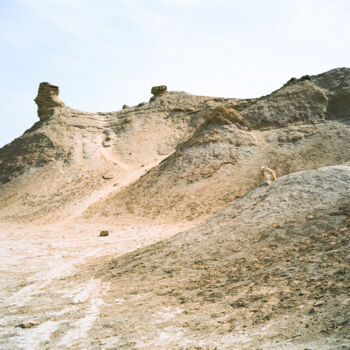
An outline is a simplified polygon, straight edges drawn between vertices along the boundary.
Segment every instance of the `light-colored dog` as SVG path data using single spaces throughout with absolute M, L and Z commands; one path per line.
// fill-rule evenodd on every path
M 265 166 L 262 166 L 261 169 L 261 173 L 264 175 L 265 179 L 265 183 L 269 185 L 271 184 L 271 181 L 275 181 L 276 180 L 276 176 L 275 172 L 271 169 Z

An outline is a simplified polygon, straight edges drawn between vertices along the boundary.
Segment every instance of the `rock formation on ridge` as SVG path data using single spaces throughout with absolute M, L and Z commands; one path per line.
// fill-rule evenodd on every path
M 101 189 L 107 184 L 97 180 L 107 173 L 112 175 L 115 182 L 131 173 L 140 171 L 146 174 L 129 186 L 119 187 L 86 212 L 85 219 L 93 220 L 107 216 L 111 221 L 134 216 L 141 220 L 192 220 L 205 217 L 225 207 L 228 203 L 261 183 L 261 176 L 258 170 L 263 163 L 276 169 L 278 177 L 294 171 L 304 170 L 348 161 L 350 152 L 348 116 L 349 106 L 347 100 L 350 77 L 350 69 L 340 68 L 306 79 L 298 79 L 265 97 L 243 100 L 196 96 L 180 92 L 168 92 L 162 87 L 153 90 L 157 97 L 152 103 L 140 104 L 121 111 L 95 114 L 78 111 L 64 106 L 57 96 L 59 88 L 47 83 L 40 84 L 38 102 L 41 117 L 47 121 L 45 125 L 35 125 L 22 136 L 0 150 L 0 182 L 5 183 L 16 178 L 20 181 L 27 172 L 36 170 L 31 179 L 40 178 L 40 171 L 53 172 L 59 186 L 50 183 L 50 191 L 46 190 L 39 205 L 32 208 L 26 206 L 22 218 L 32 218 L 54 210 L 54 203 L 60 203 L 60 207 L 70 205 L 70 190 L 61 202 L 52 201 L 51 195 L 62 197 L 61 187 L 69 177 L 57 176 L 57 166 L 72 177 L 71 184 L 88 173 L 92 175 L 79 182 L 92 191 Z M 13 187 L 9 186 L 2 189 L 5 196 L 13 196 Z M 89 187 L 85 182 L 96 178 Z M 76 199 L 85 192 L 76 192 Z M 28 189 L 27 194 L 31 197 L 32 190 Z M 343 101 L 339 106 L 334 101 Z M 152 168 L 146 173 L 143 169 Z
M 156 86 L 152 87 L 151 92 L 154 96 L 150 99 L 150 102 L 154 101 L 156 97 L 158 97 L 167 93 L 167 86 L 163 85 L 159 85 L 161 86 Z
M 65 105 L 63 101 L 62 102 L 58 96 L 59 94 L 59 86 L 52 85 L 46 82 L 42 82 L 39 87 L 38 94 L 34 101 L 35 101 L 38 107 L 38 115 L 40 120 L 43 121 L 49 119 L 53 114 L 56 107 L 64 107 Z

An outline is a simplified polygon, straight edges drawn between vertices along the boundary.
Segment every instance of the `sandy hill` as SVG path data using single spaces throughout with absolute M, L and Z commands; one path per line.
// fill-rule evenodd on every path
M 136 182 L 117 193 L 112 193 L 104 200 L 91 207 L 85 218 L 103 216 L 111 220 L 115 219 L 120 220 L 127 215 L 138 216 L 138 220 L 149 218 L 153 220 L 160 219 L 164 222 L 175 222 L 191 220 L 210 216 L 261 183 L 260 165 L 267 164 L 276 170 L 278 176 L 301 170 L 311 169 L 326 165 L 340 164 L 349 160 L 349 126 L 350 110 L 348 97 L 350 77 L 349 69 L 340 69 L 314 77 L 307 77 L 287 83 L 284 87 L 268 96 L 253 100 L 224 100 L 196 113 L 202 122 L 184 142 L 178 143 L 173 153 Z M 343 113 L 337 112 L 333 101 L 338 99 L 343 101 L 339 106 Z M 232 110 L 239 110 L 238 118 L 232 117 Z M 170 97 L 163 95 L 164 102 Z
M 349 277 L 350 91 L 350 68 L 340 68 L 318 75 L 291 79 L 279 89 L 266 96 L 250 99 L 208 97 L 170 91 L 164 86 L 153 87 L 151 100 L 113 112 L 86 113 L 67 106 L 59 97 L 59 87 L 41 82 L 36 99 L 39 121 L 17 139 L 0 149 L 0 233 L 3 246 L 0 250 L 2 288 L 0 295 L 0 347 L 6 349 L 259 349 L 346 349 L 349 345 Z M 263 164 L 275 169 L 278 179 L 270 186 L 265 185 L 260 169 Z M 108 228 L 110 235 L 100 239 L 99 231 Z
M 47 83 L 41 84 L 36 100 L 40 121 L 22 136 L 0 150 L 1 211 L 2 220 L 13 221 L 57 220 L 74 212 L 75 217 L 82 215 L 87 208 L 84 219 L 95 221 L 108 219 L 113 221 L 148 220 L 163 222 L 189 221 L 208 217 L 262 182 L 259 167 L 265 164 L 275 169 L 278 176 L 301 170 L 342 163 L 349 160 L 350 69 L 341 68 L 316 76 L 292 79 L 280 89 L 263 98 L 246 100 L 214 98 L 195 96 L 180 92 L 159 92 L 149 102 L 117 112 L 91 114 L 68 108 L 58 97 L 58 88 Z M 16 215 L 20 206 L 21 215 Z
M 270 186 L 260 186 L 232 204 L 200 226 L 180 234 L 168 240 L 129 254 L 111 262 L 107 270 L 105 264 L 100 272 L 114 286 L 105 297 L 112 301 L 116 298 L 124 302 L 107 311 L 106 319 L 100 320 L 99 328 L 112 314 L 116 315 L 110 335 L 120 333 L 124 335 L 124 344 L 133 344 L 135 349 L 147 343 L 150 348 L 186 349 L 187 344 L 203 349 L 345 349 L 350 340 L 349 266 L 350 200 L 350 166 L 334 166 L 311 171 L 300 172 L 280 178 Z

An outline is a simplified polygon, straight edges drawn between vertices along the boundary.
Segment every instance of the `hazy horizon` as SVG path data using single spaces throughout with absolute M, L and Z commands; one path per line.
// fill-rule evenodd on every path
M 0 4 L 1 81 L 0 102 L 0 113 L 2 125 L 0 136 L 0 147 L 19 136 L 38 119 L 34 100 L 40 82 L 47 81 L 60 87 L 60 97 L 68 106 L 92 112 L 120 110 L 123 104 L 134 105 L 140 102 L 149 100 L 151 86 L 166 84 L 169 90 L 184 91 L 199 95 L 230 97 L 258 97 L 269 93 L 279 87 L 293 76 L 299 77 L 305 74 L 317 74 L 339 67 L 349 66 L 350 46 L 345 36 L 350 32 L 350 3 L 344 0 L 301 1 L 255 0 L 248 1 L 238 0 L 150 0 L 146 4 L 140 0 L 103 0 L 98 2 L 90 0 L 3 0 Z

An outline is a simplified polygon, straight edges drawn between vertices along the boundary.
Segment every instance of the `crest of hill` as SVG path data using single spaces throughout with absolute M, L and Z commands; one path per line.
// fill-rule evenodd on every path
M 285 86 L 269 95 L 254 99 L 241 100 L 196 96 L 181 92 L 167 91 L 165 86 L 156 87 L 152 101 L 115 112 L 101 113 L 87 113 L 67 107 L 58 97 L 58 87 L 45 83 L 41 84 L 36 99 L 40 121 L 13 142 L 0 149 L 0 170 L 2 218 L 8 220 L 31 220 L 67 208 L 67 213 L 76 202 L 93 204 L 83 218 L 94 220 L 133 218 L 151 220 L 157 218 L 161 221 L 192 220 L 209 216 L 262 182 L 258 169 L 264 164 L 274 168 L 279 176 L 295 171 L 349 161 L 349 92 L 350 68 L 340 68 L 319 75 L 290 81 Z M 20 217 L 12 214 L 22 208 Z M 93 201 L 94 193 L 102 199 Z M 114 179 L 109 182 L 103 179 Z
M 0 217 L 5 221 L 26 222 L 50 216 L 50 220 L 59 220 L 63 217 L 69 216 L 79 203 L 95 202 L 93 197 L 100 197 L 104 193 L 119 189 L 126 184 L 133 181 L 151 167 L 159 162 L 174 151 L 178 143 L 184 141 L 202 121 L 196 116 L 197 111 L 219 103 L 208 97 L 193 96 L 182 92 L 170 92 L 157 94 L 150 104 L 142 103 L 121 111 L 104 113 L 89 113 L 76 110 L 58 102 L 58 88 L 53 86 L 51 94 L 47 90 L 52 85 L 44 83 L 45 90 L 40 85 L 37 100 L 40 120 L 21 136 L 0 150 L 1 213 Z M 114 179 L 108 182 L 103 179 Z
M 350 143 L 349 106 L 343 106 L 344 114 L 330 114 L 328 102 L 339 94 L 344 94 L 347 86 L 345 81 L 350 81 L 349 69 L 338 69 L 321 75 L 293 81 L 270 95 L 255 100 L 221 100 L 219 106 L 208 107 L 195 113 L 198 125 L 184 142 L 178 144 L 175 152 L 134 183 L 118 192 L 110 194 L 107 198 L 89 209 L 84 217 L 96 219 L 101 213 L 110 220 L 121 220 L 127 216 L 136 217 L 140 220 L 159 220 L 163 222 L 191 221 L 208 217 L 263 182 L 259 167 L 266 164 L 271 167 L 281 176 L 297 171 L 344 163 L 350 160 Z M 335 90 L 333 82 L 328 90 L 323 82 L 328 74 L 332 77 L 330 81 L 342 79 L 342 85 Z

